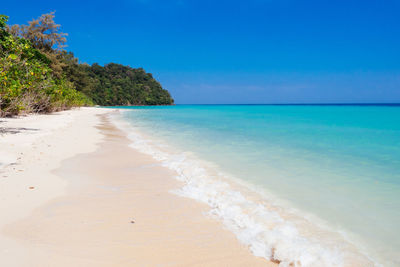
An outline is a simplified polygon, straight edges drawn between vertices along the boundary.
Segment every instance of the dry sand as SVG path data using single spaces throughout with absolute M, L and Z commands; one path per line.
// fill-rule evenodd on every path
M 0 170 L 1 217 L 0 222 L 0 266 L 267 266 L 275 264 L 253 256 L 249 250 L 238 242 L 234 234 L 224 229 L 221 223 L 207 216 L 208 206 L 193 200 L 174 195 L 169 192 L 179 187 L 179 182 L 175 180 L 173 172 L 161 166 L 155 160 L 128 147 L 129 142 L 124 133 L 112 126 L 104 114 L 115 111 L 100 109 L 89 108 L 43 116 L 32 116 L 20 119 L 10 119 L 0 123 L 0 127 L 31 129 L 14 129 L 22 133 L 9 133 L 0 137 L 0 162 L 8 163 Z

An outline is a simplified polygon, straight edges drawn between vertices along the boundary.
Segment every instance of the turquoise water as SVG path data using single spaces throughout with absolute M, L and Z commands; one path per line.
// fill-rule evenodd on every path
M 400 106 L 266 105 L 180 105 L 168 107 L 133 107 L 126 109 L 123 116 L 133 128 L 147 138 L 147 143 L 165 150 L 165 144 L 171 147 L 169 156 L 176 158 L 178 150 L 185 156 L 178 159 L 180 165 L 185 159 L 192 163 L 196 160 L 202 164 L 201 175 L 195 178 L 198 185 L 201 178 L 208 186 L 223 176 L 225 180 L 241 184 L 247 190 L 232 186 L 228 189 L 239 193 L 258 207 L 263 206 L 263 212 L 273 212 L 279 219 L 269 213 L 262 216 L 247 202 L 238 203 L 234 200 L 220 199 L 215 194 L 226 194 L 215 189 L 212 196 L 205 197 L 209 192 L 187 187 L 182 194 L 218 206 L 215 212 L 256 255 L 276 258 L 289 263 L 291 257 L 302 261 L 302 265 L 319 266 L 314 261 L 322 261 L 331 266 L 352 265 L 359 260 L 360 266 L 379 263 L 388 266 L 400 266 Z M 261 229 L 256 233 L 252 232 L 255 226 L 240 226 L 235 215 L 222 213 L 218 208 L 223 202 L 226 207 L 236 207 Z M 296 252 L 280 241 L 287 237 L 293 245 L 299 240 L 303 241 Z M 280 234 L 279 241 L 270 242 L 272 230 Z M 284 230 L 287 225 L 293 226 L 294 235 Z M 322 247 L 317 250 L 306 246 L 319 243 Z M 190 177 L 194 177 L 201 166 L 197 164 Z M 276 224 L 283 221 L 288 224 L 277 229 Z M 321 259 L 325 245 L 329 255 Z M 262 202 L 253 198 L 256 194 L 261 195 Z M 303 250 L 307 250 L 308 255 L 303 255 Z M 168 157 L 164 152 L 162 160 Z M 311 255 L 313 250 L 319 255 Z M 190 170 L 186 169 L 183 174 L 187 174 Z M 195 182 L 188 181 L 189 186 Z

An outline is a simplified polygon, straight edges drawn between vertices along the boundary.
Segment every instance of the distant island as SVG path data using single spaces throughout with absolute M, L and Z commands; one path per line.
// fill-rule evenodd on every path
M 54 13 L 45 14 L 35 20 L 31 21 L 26 25 L 7 25 L 8 17 L 0 14 L 0 116 L 10 116 L 25 113 L 42 113 L 68 109 L 72 107 L 98 105 L 106 106 L 127 105 L 172 105 L 174 101 L 169 92 L 162 88 L 161 84 L 142 68 L 134 68 L 113 63 L 107 64 L 103 67 L 98 64 L 81 64 L 72 52 L 64 51 L 67 34 L 60 32 L 60 26 L 54 22 Z

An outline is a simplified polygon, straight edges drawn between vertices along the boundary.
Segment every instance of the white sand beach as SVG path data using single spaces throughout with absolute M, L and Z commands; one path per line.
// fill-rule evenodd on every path
M 140 153 L 129 147 L 129 141 L 124 134 L 110 123 L 107 113 L 118 112 L 111 109 L 83 108 L 46 115 L 32 115 L 24 117 L 0 119 L 0 212 L 0 266 L 267 266 L 275 264 L 254 256 L 247 248 L 239 243 L 234 234 L 224 229 L 221 223 L 206 216 L 207 206 L 196 201 L 171 194 L 172 189 L 179 187 L 179 182 L 173 178 L 175 174 L 148 156 Z

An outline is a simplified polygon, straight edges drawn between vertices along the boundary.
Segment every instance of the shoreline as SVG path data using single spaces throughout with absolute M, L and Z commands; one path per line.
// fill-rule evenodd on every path
M 175 194 L 199 201 L 209 206 L 208 213 L 223 223 L 225 227 L 235 234 L 240 242 L 251 250 L 254 255 L 283 264 L 299 264 L 307 266 L 371 266 L 380 265 L 369 253 L 357 239 L 351 239 L 348 234 L 313 214 L 305 212 L 293 206 L 265 188 L 256 188 L 254 184 L 242 179 L 217 165 L 205 155 L 190 142 L 187 149 L 184 143 L 176 142 L 177 138 L 185 138 L 184 134 L 179 135 L 179 123 L 170 125 L 161 125 L 159 115 L 163 119 L 162 114 L 156 113 L 152 116 L 134 115 L 134 111 L 125 113 L 111 115 L 116 118 L 112 120 L 117 127 L 128 133 L 131 142 L 130 146 L 152 157 L 177 174 L 176 179 L 185 182 L 183 186 L 174 191 Z M 158 135 L 152 131 L 152 126 L 162 132 Z M 166 129 L 162 126 L 171 127 L 171 131 Z M 203 137 L 194 134 L 195 139 Z M 158 118 L 153 121 L 151 117 Z M 150 123 L 146 124 L 146 118 Z
M 47 181 L 54 180 L 55 185 L 48 186 L 48 190 L 42 192 L 42 199 L 31 202 L 31 197 L 26 197 L 25 202 L 30 201 L 31 205 L 17 216 L 12 216 L 0 223 L 2 229 L 0 243 L 2 261 L 9 266 L 24 266 L 30 262 L 38 265 L 55 263 L 59 266 L 124 265 L 153 265 L 170 263 L 175 266 L 189 265 L 210 266 L 272 266 L 276 264 L 254 256 L 247 248 L 239 243 L 234 234 L 223 228 L 222 224 L 204 215 L 208 206 L 193 200 L 173 195 L 169 191 L 178 187 L 179 182 L 174 179 L 175 174 L 147 155 L 142 154 L 129 147 L 130 142 L 124 133 L 107 122 L 103 114 L 101 120 L 95 113 L 101 114 L 113 112 L 109 109 L 87 109 L 91 119 L 89 125 L 81 125 L 81 131 L 85 129 L 90 133 L 86 136 L 78 131 L 75 139 L 84 139 L 91 144 L 83 148 L 77 142 L 79 153 L 70 146 L 68 152 L 41 167 L 36 171 L 47 172 Z M 80 116 L 61 131 L 61 127 L 46 136 L 39 137 L 49 142 L 59 131 L 67 134 L 69 127 L 83 120 Z M 41 191 L 43 184 L 33 185 L 34 189 L 29 189 L 28 181 L 29 171 L 24 176 L 24 194 Z M 24 155 L 17 166 L 29 166 Z M 9 198 L 7 211 L 15 208 L 12 202 L 17 200 Z M 14 260 L 23 251 L 26 256 L 18 263 Z M 31 146 L 31 155 L 38 155 Z M 32 160 L 31 164 L 36 164 L 40 159 Z M 9 170 L 7 174 L 13 176 L 13 170 Z M 14 171 L 15 177 L 20 174 Z

